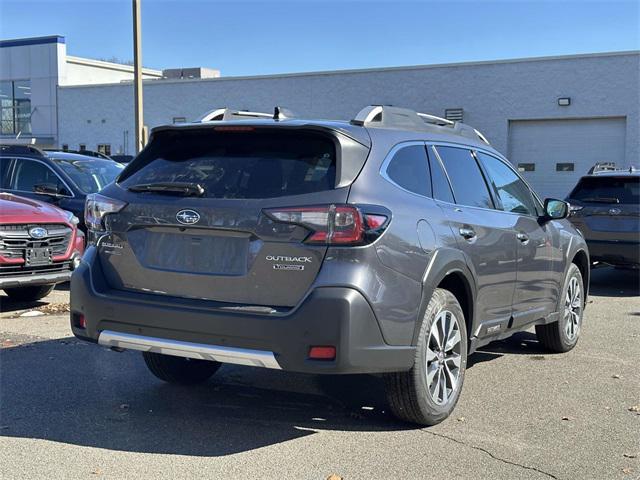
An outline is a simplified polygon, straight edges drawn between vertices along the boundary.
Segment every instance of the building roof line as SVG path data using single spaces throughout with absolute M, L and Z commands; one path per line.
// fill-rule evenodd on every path
M 640 50 L 622 51 L 567 55 L 494 60 L 490 60 L 466 62 L 386 67 L 319 71 L 240 76 L 223 76 L 214 78 L 194 79 L 164 79 L 160 80 L 150 79 L 145 80 L 145 85 L 156 85 L 172 83 L 213 82 L 272 79 L 313 76 L 325 76 L 351 74 L 376 73 L 403 71 L 426 70 L 444 68 L 450 68 L 495 65 L 563 60 L 576 60 L 601 57 L 632 56 L 636 55 L 640 56 Z M 122 82 L 117 84 L 68 85 L 62 88 L 96 87 L 109 85 L 118 86 L 131 82 Z
M 0 40 L 0 48 L 15 47 L 33 45 L 41 44 L 60 43 L 66 43 L 64 36 L 60 35 L 49 35 L 51 36 L 31 37 L 12 39 Z
M 93 67 L 102 68 L 113 70 L 117 70 L 129 73 L 133 73 L 134 67 L 130 65 L 122 64 L 111 62 L 67 55 L 66 57 L 67 63 L 91 66 Z M 142 72 L 149 75 L 154 75 L 161 77 L 163 71 L 149 68 L 143 68 Z

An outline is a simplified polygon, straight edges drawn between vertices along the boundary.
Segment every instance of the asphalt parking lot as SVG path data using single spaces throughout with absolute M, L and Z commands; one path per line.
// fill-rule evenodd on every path
M 386 410 L 380 379 L 373 376 L 311 376 L 225 365 L 209 383 L 196 387 L 166 386 L 148 373 L 139 354 L 132 352 L 119 353 L 77 341 L 71 335 L 64 308 L 69 296 L 64 284 L 43 301 L 32 305 L 15 304 L 2 295 L 0 370 L 0 477 L 5 478 L 224 478 L 325 479 L 332 474 L 345 479 L 419 478 L 566 479 L 640 478 L 640 308 L 640 287 L 637 273 L 606 268 L 594 270 L 590 299 L 580 342 L 574 351 L 560 356 L 542 352 L 532 333 L 525 332 L 507 341 L 494 343 L 471 357 L 462 397 L 452 418 L 433 428 L 420 428 L 395 421 Z M 37 316 L 20 316 L 33 309 L 51 313 Z

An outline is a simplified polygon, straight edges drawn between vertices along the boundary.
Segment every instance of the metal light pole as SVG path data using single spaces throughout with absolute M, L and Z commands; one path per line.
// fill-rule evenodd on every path
M 140 4 L 141 0 L 132 0 L 133 8 L 133 32 L 134 54 L 134 94 L 135 116 L 135 154 L 139 153 L 144 145 L 143 101 L 142 80 L 142 67 L 141 38 L 141 23 Z

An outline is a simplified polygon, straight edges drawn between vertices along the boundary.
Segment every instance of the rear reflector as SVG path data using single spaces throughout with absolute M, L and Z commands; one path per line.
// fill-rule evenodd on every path
M 383 215 L 370 214 L 366 214 L 365 217 L 366 223 L 368 228 L 372 230 L 376 230 L 382 227 L 386 221 L 387 217 Z
M 311 231 L 310 235 L 306 238 L 305 243 L 337 245 L 360 245 L 368 243 L 381 234 L 387 222 L 388 215 L 363 213 L 358 206 L 350 205 L 333 205 L 293 207 L 268 209 L 263 212 L 273 220 L 278 222 L 301 225 Z
M 86 320 L 84 314 L 83 314 L 76 312 L 72 313 L 72 320 L 74 327 L 81 329 L 86 329 Z
M 336 348 L 333 346 L 312 346 L 309 351 L 309 359 L 318 360 L 334 360 L 336 356 Z

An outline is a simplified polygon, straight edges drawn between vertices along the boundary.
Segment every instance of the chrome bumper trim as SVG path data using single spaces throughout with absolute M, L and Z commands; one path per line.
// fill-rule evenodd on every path
M 188 358 L 215 361 L 219 362 L 275 369 L 282 369 L 274 357 L 274 352 L 221 346 L 211 345 L 137 335 L 105 330 L 99 334 L 98 343 L 102 346 L 151 352 Z
M 7 288 L 18 288 L 22 287 L 43 285 L 50 284 L 56 284 L 66 282 L 70 280 L 72 272 L 71 270 L 66 270 L 49 273 L 41 273 L 26 275 L 25 274 L 12 276 L 10 274 L 0 277 L 0 289 Z

